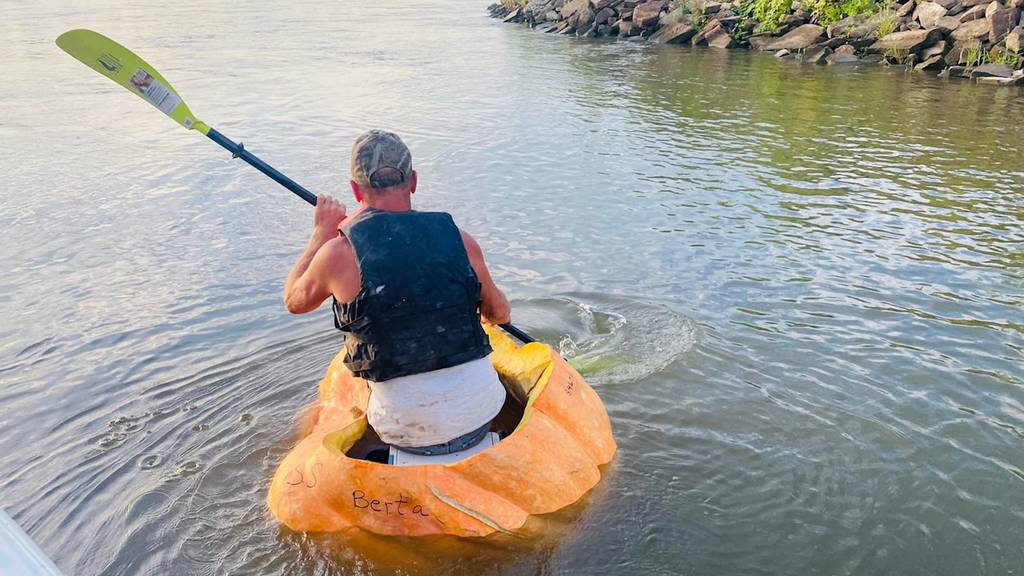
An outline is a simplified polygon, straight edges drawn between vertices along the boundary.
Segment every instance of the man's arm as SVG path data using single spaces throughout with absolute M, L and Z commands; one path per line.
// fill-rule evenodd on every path
M 285 304 L 289 312 L 296 314 L 305 313 L 315 310 L 332 294 L 329 277 L 331 256 L 340 248 L 339 244 L 343 241 L 338 234 L 338 224 L 345 218 L 345 207 L 329 196 L 319 196 L 315 210 L 313 231 L 306 248 L 290 272 L 286 281 L 283 295 Z
M 481 314 L 486 322 L 493 324 L 502 324 L 510 322 L 510 305 L 505 295 L 496 285 L 491 277 L 483 256 L 482 249 L 472 236 L 465 232 L 460 230 L 463 241 L 471 264 L 481 284 L 482 296 Z

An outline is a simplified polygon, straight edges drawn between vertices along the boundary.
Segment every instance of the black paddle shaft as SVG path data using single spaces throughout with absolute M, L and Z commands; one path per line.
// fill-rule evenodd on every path
M 520 329 L 510 323 L 506 323 L 498 325 L 502 329 L 525 344 L 536 342 L 536 340 Z
M 253 154 L 245 149 L 243 143 L 236 143 L 213 128 L 210 128 L 207 136 L 215 142 L 232 153 L 232 157 L 241 159 L 289 190 L 311 205 L 316 206 L 317 196 L 263 161 Z M 499 325 L 503 330 L 524 343 L 531 343 L 537 341 L 526 333 L 509 323 Z
M 313 206 L 317 204 L 317 196 L 266 163 L 245 149 L 243 144 L 234 142 L 211 127 L 207 135 L 212 140 L 232 153 L 233 157 L 241 159 L 283 186 Z

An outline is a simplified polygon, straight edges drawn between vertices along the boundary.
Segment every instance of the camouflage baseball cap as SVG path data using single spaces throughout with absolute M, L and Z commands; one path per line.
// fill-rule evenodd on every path
M 407 181 L 412 170 L 410 150 L 396 134 L 381 130 L 371 130 L 357 137 L 352 149 L 351 178 L 360 185 L 380 189 L 398 185 Z

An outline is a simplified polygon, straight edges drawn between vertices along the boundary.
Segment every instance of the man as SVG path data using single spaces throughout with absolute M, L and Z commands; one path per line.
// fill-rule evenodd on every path
M 505 391 L 488 358 L 491 348 L 479 320 L 497 324 L 509 322 L 510 305 L 489 274 L 480 246 L 470 235 L 458 229 L 448 213 L 412 211 L 411 196 L 417 188 L 417 174 L 412 168 L 410 151 L 396 134 L 374 130 L 361 135 L 353 144 L 350 187 L 360 207 L 349 217 L 343 205 L 327 195 L 318 198 L 310 242 L 287 278 L 283 295 L 288 310 L 295 314 L 315 311 L 329 296 L 334 298 L 335 326 L 346 334 L 346 367 L 367 381 L 371 391 L 367 412 L 368 421 L 384 442 L 417 454 L 444 454 L 469 448 L 483 439 L 505 400 Z

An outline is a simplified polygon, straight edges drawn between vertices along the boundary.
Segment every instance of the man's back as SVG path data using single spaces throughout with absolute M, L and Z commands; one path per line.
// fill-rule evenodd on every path
M 479 308 L 481 297 L 480 284 L 470 264 L 461 236 L 450 215 L 439 212 L 390 212 L 369 208 L 345 221 L 341 230 L 352 245 L 360 272 L 360 290 L 350 302 L 334 302 L 336 326 L 346 334 L 346 365 L 356 375 L 376 382 L 450 367 L 487 356 L 491 351 L 488 340 L 480 325 Z
M 347 237 L 339 233 L 339 228 L 350 218 L 357 216 L 363 208 L 347 217 L 343 205 L 329 197 L 321 197 L 317 207 L 319 212 L 326 213 L 320 220 L 334 223 L 323 227 L 325 237 L 317 239 L 316 225 L 310 248 L 315 247 L 300 274 L 296 274 L 298 265 L 286 283 L 284 298 L 286 306 L 290 312 L 298 314 L 309 312 L 318 308 L 325 299 L 332 297 L 339 302 L 351 302 L 359 292 L 361 284 L 360 270 L 355 250 Z M 492 279 L 481 248 L 471 235 L 460 229 L 461 238 L 471 266 L 481 285 L 481 297 L 480 313 L 486 321 L 492 324 L 502 324 L 510 321 L 510 306 L 504 295 Z
M 505 391 L 487 357 L 491 348 L 480 324 L 482 318 L 493 323 L 509 322 L 509 304 L 491 278 L 479 246 L 471 236 L 458 229 L 449 214 L 412 212 L 411 195 L 416 192 L 417 174 L 411 167 L 411 156 L 397 135 L 372 130 L 359 138 L 353 148 L 352 192 L 362 207 L 348 219 L 343 205 L 329 197 L 318 197 L 311 240 L 286 280 L 285 303 L 292 313 L 312 312 L 329 297 L 334 297 L 336 326 L 346 334 L 346 365 L 355 374 L 364 378 L 371 389 L 367 418 L 384 441 L 425 455 L 466 448 L 481 438 L 504 401 Z

